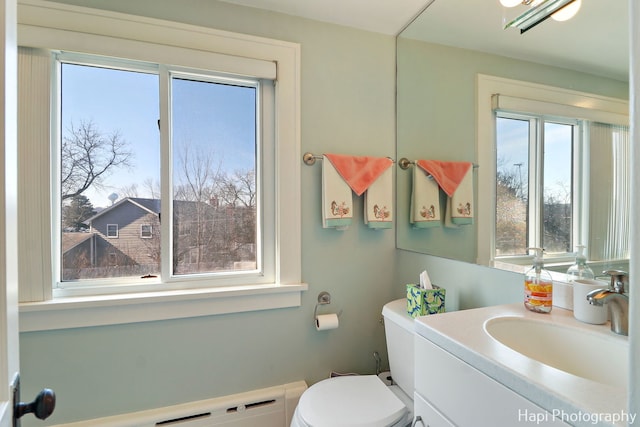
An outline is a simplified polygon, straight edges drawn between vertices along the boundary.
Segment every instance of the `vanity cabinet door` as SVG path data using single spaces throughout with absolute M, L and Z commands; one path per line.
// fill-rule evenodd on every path
M 414 424 L 411 426 L 420 427 L 456 427 L 451 423 L 423 398 L 419 394 L 415 393 L 414 395 Z M 415 421 L 419 416 L 422 421 Z
M 416 335 L 414 339 L 415 349 L 415 393 L 421 396 L 451 423 L 442 425 L 454 425 L 460 427 L 510 427 L 531 423 L 537 427 L 556 427 L 568 425 L 540 407 L 423 337 Z

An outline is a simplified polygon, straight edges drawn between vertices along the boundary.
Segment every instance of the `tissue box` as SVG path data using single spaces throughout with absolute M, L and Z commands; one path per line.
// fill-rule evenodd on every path
M 406 284 L 407 294 L 407 313 L 413 318 L 420 316 L 445 312 L 445 298 L 446 290 L 434 286 L 434 289 L 422 289 L 419 285 L 413 284 Z

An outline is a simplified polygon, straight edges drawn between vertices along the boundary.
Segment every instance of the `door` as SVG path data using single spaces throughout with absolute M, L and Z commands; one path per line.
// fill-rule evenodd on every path
M 0 427 L 20 427 L 19 418 L 25 414 L 31 413 L 40 419 L 45 419 L 52 413 L 55 406 L 55 396 L 52 390 L 46 389 L 42 390 L 33 402 L 27 403 L 20 402 L 19 384 L 18 275 L 17 205 L 18 199 L 17 172 L 17 117 L 18 113 L 17 94 L 18 79 L 17 72 L 17 0 L 0 0 Z
M 0 102 L 0 121 L 0 427 L 11 427 L 13 423 L 13 394 L 12 385 L 19 371 L 18 322 L 17 239 L 17 101 L 16 89 L 17 81 L 16 26 L 17 28 L 16 0 L 0 0 Z

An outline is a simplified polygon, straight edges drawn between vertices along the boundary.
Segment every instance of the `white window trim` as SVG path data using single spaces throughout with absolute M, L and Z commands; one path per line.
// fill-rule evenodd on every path
M 29 331 L 145 321 L 299 306 L 301 302 L 301 292 L 309 288 L 301 279 L 300 136 L 300 48 L 299 44 L 239 34 L 148 18 L 35 0 L 24 0 L 19 3 L 18 24 L 18 45 L 47 49 L 58 49 L 127 58 L 126 44 L 156 45 L 156 49 L 144 49 L 149 57 L 137 59 L 161 62 L 157 57 L 177 55 L 176 50 L 193 49 L 209 53 L 225 61 L 226 71 L 242 74 L 261 66 L 261 77 L 272 78 L 277 68 L 275 133 L 277 141 L 273 161 L 276 166 L 275 187 L 276 194 L 275 245 L 277 249 L 275 283 L 262 285 L 230 286 L 201 289 L 179 289 L 168 291 L 60 298 L 52 299 L 52 280 L 46 281 L 47 263 L 51 262 L 50 249 L 42 245 L 43 253 L 31 254 L 29 258 L 47 260 L 35 270 L 35 280 L 21 279 L 20 331 Z M 34 203 L 39 209 L 25 209 L 25 214 L 33 215 L 33 224 L 40 224 L 40 235 L 50 235 L 52 224 L 48 217 L 51 194 Z M 49 177 L 42 173 L 40 184 L 40 188 L 49 188 Z M 204 68 L 204 64 L 190 63 L 185 65 Z M 49 46 L 53 39 L 57 40 L 56 46 Z M 114 38 L 128 43 L 117 43 Z
M 118 224 L 107 224 L 106 229 L 106 237 L 109 238 L 118 238 L 119 236 L 119 228 Z M 110 231 L 110 227 L 112 227 L 115 226 L 115 235 L 111 235 Z
M 481 265 L 500 266 L 494 258 L 495 250 L 495 202 L 496 198 L 495 179 L 496 162 L 495 153 L 495 130 L 494 95 L 498 94 L 500 98 L 512 102 L 511 109 L 517 111 L 516 101 L 520 106 L 524 103 L 535 103 L 541 108 L 549 108 L 540 112 L 561 116 L 595 120 L 612 123 L 621 123 L 628 124 L 629 104 L 627 100 L 620 99 L 528 82 L 478 74 L 476 99 L 477 107 L 477 154 L 478 162 L 481 166 L 478 170 L 478 192 L 481 196 L 477 202 L 477 221 L 483 227 L 478 227 L 477 242 L 478 253 L 476 262 Z
M 308 286 L 303 283 L 299 284 L 218 288 L 113 295 L 107 296 L 60 298 L 46 302 L 20 303 L 20 332 L 24 332 L 131 323 L 205 316 L 301 306 L 301 292 L 307 290 Z
M 567 118 L 542 114 L 536 107 L 542 103 L 537 102 L 527 105 L 526 100 L 522 100 L 522 108 L 518 108 L 519 113 L 511 110 L 503 104 L 496 104 L 494 95 L 494 112 L 502 118 L 528 121 L 530 126 L 529 139 L 530 158 L 529 175 L 537 182 L 529 188 L 529 200 L 531 204 L 527 213 L 527 222 L 536 226 L 529 226 L 529 233 L 528 240 L 531 247 L 542 247 L 541 239 L 542 227 L 542 205 L 540 179 L 542 175 L 543 155 L 540 143 L 545 123 L 558 123 L 573 126 L 572 145 L 573 158 L 572 201 L 572 240 L 576 242 L 587 241 L 582 239 L 586 230 L 585 226 L 588 222 L 587 213 L 580 208 L 589 202 L 585 197 L 589 182 L 588 175 L 584 169 L 583 147 L 581 134 L 584 126 L 583 121 L 573 118 Z M 510 263 L 529 266 L 531 262 L 531 255 L 508 255 L 494 256 L 497 263 Z M 575 256 L 574 252 L 549 254 L 545 252 L 545 264 L 556 262 L 565 262 L 573 260 Z
M 141 224 L 140 227 L 140 238 L 145 239 L 149 239 L 153 238 L 153 226 L 150 224 Z M 147 227 L 149 228 L 149 234 L 145 236 L 144 228 Z

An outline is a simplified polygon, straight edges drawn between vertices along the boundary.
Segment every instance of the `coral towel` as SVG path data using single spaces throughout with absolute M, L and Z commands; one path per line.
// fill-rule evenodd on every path
M 383 157 L 383 158 L 364 156 L 352 156 L 336 154 L 324 154 L 325 158 L 328 158 L 335 169 L 345 181 L 358 196 L 362 195 L 372 183 L 376 181 L 393 163 L 391 159 Z
M 468 162 L 449 162 L 434 160 L 418 160 L 417 164 L 435 179 L 444 192 L 451 198 L 464 178 L 466 174 L 472 166 L 472 163 Z
M 440 187 L 448 196 L 446 207 L 445 220 L 445 227 L 457 227 L 460 225 L 468 225 L 473 223 L 473 188 L 472 163 L 468 162 L 449 162 L 434 160 L 418 160 L 417 165 L 432 176 L 438 183 Z

